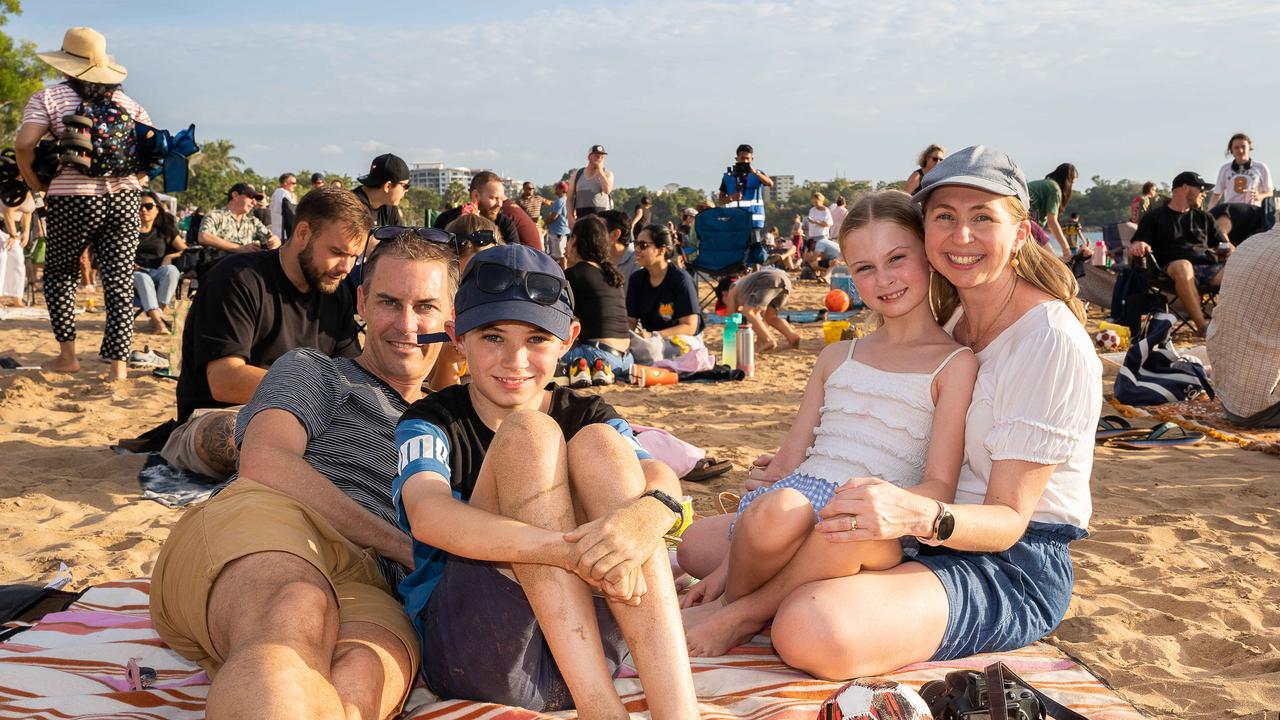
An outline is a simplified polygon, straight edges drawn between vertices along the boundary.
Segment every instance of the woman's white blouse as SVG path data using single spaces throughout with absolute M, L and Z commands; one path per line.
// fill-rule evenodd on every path
M 961 469 L 955 502 L 983 504 L 994 460 L 1018 460 L 1057 466 L 1030 520 L 1037 522 L 1065 524 L 1087 529 L 1092 510 L 1089 483 L 1092 469 L 1096 426 L 1102 410 L 1102 365 L 1085 330 L 1064 303 L 1050 300 L 1030 310 L 977 354 L 980 366 L 967 419 L 965 438 L 965 461 Z

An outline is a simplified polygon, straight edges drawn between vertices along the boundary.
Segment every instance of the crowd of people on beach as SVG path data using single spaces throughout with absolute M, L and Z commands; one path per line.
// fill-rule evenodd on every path
M 82 252 L 94 248 L 105 297 L 106 329 L 100 352 L 114 381 L 125 378 L 136 311 L 164 333 L 183 277 L 199 281 L 182 329 L 174 419 L 147 436 L 168 463 L 218 482 L 213 498 L 185 512 L 160 550 L 151 581 L 151 619 L 165 644 L 210 671 L 209 717 L 393 717 L 418 677 L 437 695 L 603 718 L 627 717 L 612 680 L 625 665 L 637 671 L 653 718 L 698 716 L 690 656 L 720 656 L 771 624 L 774 649 L 787 664 L 823 679 L 878 675 L 914 663 L 1020 648 L 1045 636 L 1064 618 L 1074 585 L 1069 545 L 1088 534 L 1094 437 L 1103 402 L 1102 366 L 1089 335 L 1070 260 L 1090 252 L 1077 222 L 1059 223 L 1079 173 L 1069 162 L 1031 182 L 1008 154 L 978 144 L 950 154 L 930 144 L 905 188 L 828 201 L 818 192 L 787 238 L 766 223 L 763 192 L 773 184 L 748 144 L 737 146 L 715 203 L 745 214 L 767 260 L 722 288 L 721 305 L 753 327 L 758 352 L 800 347 L 800 336 L 781 313 L 796 282 L 845 270 L 873 318 L 868 335 L 829 344 L 819 353 L 793 422 L 774 453 L 756 459 L 736 513 L 693 519 L 676 474 L 605 399 L 572 388 L 612 384 L 632 371 L 639 347 L 660 357 L 702 343 L 707 319 L 683 254 L 709 204 L 661 224 L 643 200 L 631 212 L 613 207 L 606 148 L 597 144 L 547 199 L 529 182 L 510 200 L 498 174 L 476 172 L 464 203 L 418 226 L 400 215 L 410 169 L 395 153 L 374 158 L 354 189 L 313 178 L 299 197 L 296 175 L 284 173 L 270 196 L 245 182 L 228 187 L 225 206 L 180 219 L 127 163 L 64 164 L 49 182 L 34 170 L 37 141 L 68 132 L 67 116 L 150 118 L 119 86 L 127 72 L 106 54 L 106 38 L 87 28 L 70 29 L 60 50 L 40 55 L 65 77 L 30 98 L 16 142 L 19 168 L 48 211 L 43 289 L 59 351 L 46 371 L 78 372 L 75 301 Z M 1136 197 L 1128 258 L 1155 257 L 1225 375 L 1224 402 L 1245 421 L 1280 424 L 1280 329 L 1259 327 L 1260 311 L 1275 321 L 1279 237 L 1254 210 L 1273 195 L 1269 173 L 1241 133 L 1215 184 L 1188 170 L 1174 177 L 1168 202 Z M 1199 311 L 1202 286 L 1222 287 L 1213 327 Z M 1207 189 L 1223 204 L 1199 209 Z M 93 156 L 120 157 L 96 143 Z

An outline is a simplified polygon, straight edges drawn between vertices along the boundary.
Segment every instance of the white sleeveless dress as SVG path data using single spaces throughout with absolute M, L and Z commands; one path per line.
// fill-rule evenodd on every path
M 854 477 L 876 477 L 903 488 L 909 488 L 922 483 L 933 419 L 932 384 L 938 373 L 958 354 L 970 350 L 964 347 L 957 348 L 930 373 L 889 372 L 863 363 L 852 357 L 857 340 L 852 340 L 846 360 L 825 380 L 823 405 L 813 445 L 806 451 L 806 458 L 794 472 L 771 486 L 754 490 L 743 497 L 738 510 L 739 516 L 753 500 L 766 492 L 784 488 L 796 489 L 809 499 L 816 513 L 829 502 L 836 488 Z

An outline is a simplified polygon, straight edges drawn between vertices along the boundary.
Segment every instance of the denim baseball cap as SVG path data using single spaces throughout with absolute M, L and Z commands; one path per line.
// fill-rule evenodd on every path
M 911 198 L 922 205 L 933 190 L 949 185 L 961 185 L 975 188 L 1003 196 L 1016 196 L 1026 207 L 1030 208 L 1029 193 L 1024 174 L 1007 154 L 981 145 L 968 147 L 949 155 L 924 176 L 919 189 Z
M 494 246 L 483 250 L 472 257 L 462 278 L 454 299 L 455 317 L 455 335 L 459 337 L 474 329 L 500 321 L 520 321 L 534 325 L 565 341 L 569 338 L 573 314 L 573 297 L 563 272 L 558 263 L 548 255 L 523 245 L 514 244 Z M 526 288 L 527 273 L 538 273 L 560 279 L 562 288 L 552 304 L 543 304 L 530 298 Z M 481 274 L 491 272 L 484 269 L 485 264 L 501 266 L 512 271 L 509 285 L 499 292 L 485 291 L 478 280 Z

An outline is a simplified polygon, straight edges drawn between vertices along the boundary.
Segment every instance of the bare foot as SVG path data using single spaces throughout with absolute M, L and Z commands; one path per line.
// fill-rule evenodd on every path
M 777 348 L 777 341 L 761 341 L 757 342 L 755 352 L 758 354 L 768 353 Z
M 108 383 L 118 382 L 127 379 L 127 366 L 124 361 L 112 360 L 108 370 L 103 380 Z
M 74 358 L 67 360 L 59 356 L 43 362 L 39 365 L 44 371 L 59 373 L 76 373 L 80 371 L 81 367 L 78 361 Z
M 160 318 L 151 318 L 149 322 L 148 333 L 165 335 L 170 334 L 170 329 L 164 320 Z
M 686 629 L 686 638 L 690 656 L 697 657 L 713 657 L 725 655 L 728 651 L 747 642 L 764 626 L 760 623 L 752 620 L 730 605 L 724 608 L 696 626 Z
M 799 337 L 798 335 L 788 340 L 789 345 L 791 349 L 799 349 L 801 341 L 800 335 Z
M 687 631 L 707 621 L 716 614 L 724 610 L 726 604 L 720 599 L 686 608 L 681 611 L 682 622 Z

